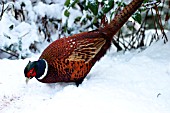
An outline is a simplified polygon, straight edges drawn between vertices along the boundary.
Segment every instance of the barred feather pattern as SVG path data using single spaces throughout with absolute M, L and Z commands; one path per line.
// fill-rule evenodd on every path
M 102 35 L 97 31 L 93 32 L 86 32 L 58 40 L 55 41 L 48 46 L 44 51 L 40 57 L 40 59 L 45 59 L 48 63 L 48 69 L 47 76 L 43 79 L 39 81 L 44 82 L 63 82 L 61 81 L 67 82 L 76 81 L 84 79 L 85 75 L 89 72 L 91 68 L 94 64 L 94 62 L 93 60 L 97 54 L 101 51 L 106 43 L 106 39 L 105 37 L 101 37 Z M 111 43 L 111 41 L 107 41 L 110 43 Z
M 89 32 L 85 32 L 71 36 L 62 38 L 53 42 L 45 49 L 40 57 L 40 59 L 44 59 L 47 61 L 48 65 L 48 69 L 47 76 L 40 80 L 39 81 L 47 83 L 64 82 L 76 82 L 81 83 L 82 81 L 90 71 L 93 66 L 101 57 L 105 55 L 106 51 L 110 48 L 113 35 L 120 29 L 127 20 L 140 6 L 142 4 L 143 0 L 134 0 L 129 4 L 111 21 L 112 22 L 105 27 L 94 31 Z

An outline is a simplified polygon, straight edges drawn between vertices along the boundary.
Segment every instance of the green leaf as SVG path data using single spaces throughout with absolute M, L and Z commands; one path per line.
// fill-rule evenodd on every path
M 66 17 L 69 17 L 70 13 L 67 9 L 66 11 L 65 9 L 64 14 Z
M 75 5 L 79 0 L 74 0 L 74 1 L 71 5 L 71 7 L 74 7 Z
M 95 17 L 93 21 L 93 24 L 97 23 L 97 18 Z
M 136 15 L 132 16 L 134 20 L 141 24 L 141 22 L 142 18 L 140 13 L 136 13 L 134 14 Z
M 88 7 L 92 12 L 95 16 L 96 15 L 98 14 L 98 1 L 96 0 L 92 0 L 94 1 L 88 1 Z
M 115 3 L 119 6 L 123 5 L 121 4 L 123 3 L 118 1 Z
M 122 2 L 116 1 L 118 2 L 114 2 L 116 3 L 118 7 L 125 7 L 126 6 L 125 2 L 121 1 Z
M 114 0 L 109 0 L 108 4 L 104 4 L 104 5 L 102 9 L 103 13 L 108 13 L 114 6 Z
M 81 17 L 79 16 L 77 17 L 76 17 L 74 21 L 77 22 L 81 20 Z
M 150 0 L 144 0 L 143 4 L 144 3 L 146 3 Z
M 66 0 L 64 4 L 64 5 L 68 7 L 70 3 L 70 0 Z
M 64 32 L 65 34 L 67 30 L 67 25 L 65 25 L 63 30 Z

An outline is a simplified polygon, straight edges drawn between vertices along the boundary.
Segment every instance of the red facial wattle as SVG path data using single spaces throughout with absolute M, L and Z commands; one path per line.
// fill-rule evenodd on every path
M 36 72 L 34 68 L 32 68 L 32 69 L 28 71 L 27 76 L 29 78 L 35 77 L 36 76 Z

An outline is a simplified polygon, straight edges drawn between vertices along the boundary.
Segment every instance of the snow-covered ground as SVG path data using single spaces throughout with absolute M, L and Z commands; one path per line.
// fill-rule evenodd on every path
M 23 71 L 25 66 L 28 62 L 28 60 L 33 60 L 38 59 L 35 57 L 30 59 L 22 60 L 8 60 L 6 59 L 0 60 L 0 113 L 54 113 L 52 112 L 61 113 L 66 113 L 70 112 L 79 113 L 170 113 L 170 42 L 164 45 L 161 40 L 141 52 L 138 50 L 127 52 L 125 54 L 121 53 L 114 53 L 112 47 L 110 50 L 92 69 L 88 75 L 83 83 L 77 88 L 73 83 L 66 84 L 68 83 L 45 84 L 38 82 L 35 78 L 30 81 L 28 85 L 26 85 Z M 168 32 L 168 37 L 170 37 L 170 32 Z

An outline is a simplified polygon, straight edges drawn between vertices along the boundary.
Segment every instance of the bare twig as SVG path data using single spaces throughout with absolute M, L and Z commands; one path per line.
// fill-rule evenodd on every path
M 0 51 L 8 54 L 11 55 L 10 58 L 15 57 L 15 58 L 19 58 L 19 54 L 18 53 L 14 53 L 14 52 L 8 50 L 8 51 L 5 50 L 0 48 Z M 22 55 L 21 58 L 21 59 L 25 59 Z
M 154 37 L 156 41 L 157 40 L 159 40 L 159 36 L 158 32 L 157 31 L 157 27 L 156 20 L 153 13 L 153 10 L 151 8 L 152 17 L 154 24 L 155 31 L 156 35 L 158 38 L 158 39 L 155 38 L 157 37 Z
M 8 6 L 6 8 L 5 7 L 4 5 L 5 4 L 4 1 L 2 1 L 2 10 L 1 10 L 1 14 L 0 14 L 0 21 L 1 20 L 4 13 L 9 8 L 9 3 Z M 5 9 L 4 8 L 5 8 Z
M 8 54 L 17 58 L 19 57 L 19 54 L 15 53 L 11 51 L 7 51 L 2 49 L 0 49 L 0 51 Z
M 163 27 L 161 19 L 158 8 L 156 5 L 154 8 L 156 10 L 156 14 L 158 18 L 158 23 L 160 27 L 162 34 L 163 34 L 162 39 L 164 37 L 165 38 L 164 41 L 165 44 L 168 40 L 168 39 L 164 30 L 164 27 Z
M 4 1 L 2 1 L 2 7 L 0 16 L 0 20 L 1 20 L 4 13 Z
M 170 12 L 169 10 L 166 12 L 165 21 L 165 25 L 170 18 L 169 12 Z M 170 9 L 170 0 L 169 0 L 168 4 L 168 8 Z

